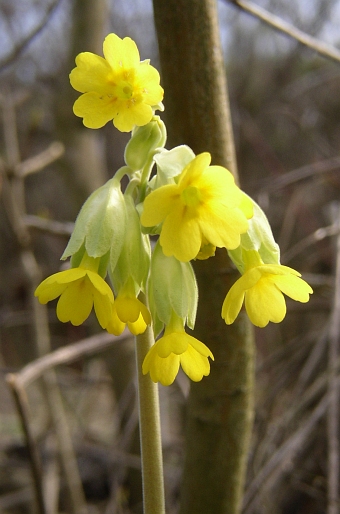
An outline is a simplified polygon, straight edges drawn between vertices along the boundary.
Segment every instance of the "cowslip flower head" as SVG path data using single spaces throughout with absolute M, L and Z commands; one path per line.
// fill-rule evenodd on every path
M 76 68 L 70 73 L 70 81 L 73 88 L 83 94 L 76 100 L 73 108 L 75 115 L 83 118 L 83 122 L 86 127 L 94 129 L 103 127 L 108 121 L 112 120 L 116 128 L 123 132 L 130 132 L 134 126 L 144 126 L 153 118 L 153 106 L 157 106 L 163 99 L 163 90 L 159 83 L 160 79 L 158 71 L 149 64 L 149 59 L 141 62 L 138 49 L 134 41 L 127 37 L 122 39 L 115 34 L 110 34 L 104 39 L 103 48 L 104 58 L 89 52 L 80 53 L 76 59 Z
M 174 314 L 170 323 L 165 329 L 164 335 L 151 347 L 144 360 L 142 370 L 144 375 L 150 373 L 150 378 L 155 382 L 160 382 L 163 386 L 171 385 L 177 376 L 180 366 L 190 379 L 196 382 L 200 381 L 203 377 L 209 375 L 210 371 L 209 357 L 214 360 L 213 355 L 209 348 L 200 341 L 186 333 L 181 319 Z
M 62 322 L 66 322 L 70 321 L 73 325 L 77 326 L 83 323 L 89 316 L 93 307 L 98 320 L 102 328 L 106 329 L 109 324 L 112 314 L 112 310 L 114 302 L 114 297 L 111 288 L 98 273 L 98 268 L 100 264 L 100 258 L 92 258 L 85 254 L 79 266 L 79 267 L 62 271 L 52 275 L 43 281 L 36 289 L 35 294 L 38 298 L 41 304 L 45 304 L 59 297 L 56 311 L 58 319 Z
M 144 201 L 144 209 L 141 216 L 141 223 L 146 227 L 152 227 L 162 223 L 160 235 L 160 242 L 165 256 L 175 256 L 179 261 L 186 262 L 192 260 L 198 255 L 203 244 L 209 243 L 214 247 L 224 247 L 228 249 L 233 249 L 240 245 L 240 235 L 248 230 L 248 219 L 253 215 L 253 203 L 236 185 L 232 174 L 226 169 L 220 166 L 209 166 L 211 159 L 210 153 L 202 153 L 194 158 L 183 170 L 177 179 L 177 183 L 165 185 L 151 192 Z
M 264 327 L 270 322 L 278 323 L 283 320 L 286 314 L 286 306 L 284 294 L 296 301 L 304 303 L 309 302 L 309 295 L 313 293 L 312 288 L 301 278 L 301 274 L 292 268 L 278 264 L 264 264 L 257 251 L 244 252 L 245 272 L 243 276 L 235 282 L 229 291 L 224 301 L 222 308 L 222 317 L 228 325 L 233 323 L 239 313 L 244 301 L 246 311 L 252 323 L 259 327 Z

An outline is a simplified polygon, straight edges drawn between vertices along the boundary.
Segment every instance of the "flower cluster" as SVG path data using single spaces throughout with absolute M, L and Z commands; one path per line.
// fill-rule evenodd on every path
M 116 34 L 106 36 L 103 47 L 104 58 L 87 52 L 78 55 L 75 68 L 70 75 L 71 85 L 82 94 L 74 103 L 74 113 L 83 118 L 84 126 L 95 129 L 102 127 L 111 119 L 118 130 L 132 133 L 124 154 L 125 164 L 109 181 L 91 194 L 78 215 L 73 233 L 61 259 L 71 258 L 71 268 L 50 276 L 39 285 L 35 293 L 42 304 L 58 298 L 57 315 L 60 321 L 79 325 L 87 319 L 93 309 L 102 328 L 118 336 L 126 327 L 136 336 L 151 327 L 157 340 L 145 357 L 142 369 L 155 382 L 170 386 L 181 367 L 191 380 L 198 381 L 209 374 L 213 354 L 201 341 L 186 333 L 185 327 L 194 328 L 198 298 L 198 288 L 190 260 L 207 259 L 214 255 L 216 248 L 224 248 L 242 275 L 227 294 L 222 307 L 222 316 L 227 324 L 233 323 L 245 302 L 245 310 L 253 324 L 263 328 L 270 321 L 277 323 L 282 321 L 286 313 L 284 294 L 299 302 L 307 302 L 312 290 L 297 271 L 280 264 L 279 251 L 266 217 L 258 205 L 237 186 L 231 173 L 222 166 L 211 165 L 211 156 L 207 152 L 196 155 L 185 145 L 166 150 L 166 127 L 155 111 L 162 110 L 163 91 L 157 70 L 146 60 L 141 62 L 136 44 L 129 38 L 120 39 Z M 122 193 L 121 180 L 125 176 L 129 179 L 126 189 Z M 159 236 L 156 244 L 151 248 L 150 235 Z

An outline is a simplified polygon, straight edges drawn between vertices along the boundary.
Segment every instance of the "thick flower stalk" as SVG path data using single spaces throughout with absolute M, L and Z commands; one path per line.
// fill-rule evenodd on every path
M 108 121 L 112 120 L 116 128 L 124 133 L 132 130 L 134 126 L 144 126 L 153 118 L 154 110 L 163 98 L 163 90 L 159 83 L 160 79 L 158 71 L 149 64 L 149 59 L 141 62 L 138 49 L 134 41 L 127 37 L 122 39 L 115 34 L 109 34 L 105 39 L 103 45 L 104 58 L 89 52 L 80 53 L 76 59 L 76 68 L 71 71 L 70 79 L 73 88 L 83 94 L 76 100 L 73 110 L 76 115 L 83 118 L 84 125 L 89 128 L 96 129 L 103 127 Z
M 211 159 L 210 153 L 202 153 L 194 158 L 183 170 L 177 179 L 177 183 L 164 185 L 153 191 L 147 196 L 144 202 L 144 209 L 141 216 L 141 223 L 146 227 L 152 227 L 162 223 L 160 235 L 160 242 L 165 256 L 174 256 L 183 263 L 196 258 L 200 251 L 202 246 L 209 244 L 215 247 L 224 247 L 228 249 L 233 249 L 240 245 L 240 235 L 248 230 L 248 220 L 253 214 L 253 203 L 236 185 L 232 173 L 220 166 L 209 166 Z
M 244 302 L 247 313 L 252 323 L 259 327 L 264 327 L 270 322 L 278 323 L 282 321 L 286 314 L 286 306 L 284 294 L 296 301 L 304 303 L 309 302 L 309 295 L 313 293 L 312 288 L 301 278 L 301 274 L 292 268 L 278 264 L 264 264 L 258 252 L 254 251 L 243 251 L 243 257 L 245 265 L 245 271 L 241 278 L 236 281 L 229 291 L 224 301 L 222 308 L 222 316 L 227 325 L 233 323 L 239 313 Z
M 98 269 L 100 264 L 100 258 L 91 258 L 85 253 L 79 267 L 66 270 L 54 274 L 43 281 L 38 287 L 35 292 L 35 296 L 39 299 L 40 303 L 45 304 L 59 297 L 56 310 L 58 319 L 62 322 L 66 322 L 70 321 L 73 325 L 77 326 L 83 323 L 89 316 L 93 307 L 98 320 L 102 328 L 106 329 L 111 321 L 114 302 L 114 297 L 111 288 L 98 273 Z
M 149 372 L 151 379 L 155 382 L 160 382 L 163 386 L 171 385 L 175 379 L 181 366 L 190 379 L 196 382 L 201 380 L 205 376 L 209 375 L 210 371 L 209 357 L 213 360 L 213 355 L 209 348 L 200 341 L 186 333 L 184 329 L 182 319 L 173 313 L 170 324 L 166 326 L 164 334 L 150 349 L 144 360 L 142 370 L 145 375 Z

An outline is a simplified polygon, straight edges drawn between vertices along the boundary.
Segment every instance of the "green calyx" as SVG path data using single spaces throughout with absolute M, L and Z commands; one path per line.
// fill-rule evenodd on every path
M 132 196 L 124 194 L 123 199 L 125 205 L 126 219 L 125 231 L 122 235 L 122 245 L 120 254 L 114 266 L 112 264 L 112 258 L 110 262 L 110 273 L 114 288 L 117 293 L 124 287 L 128 280 L 135 282 L 136 294 L 141 290 L 145 290 L 146 281 L 148 276 L 150 263 L 150 245 L 148 237 L 142 234 L 139 216 L 134 203 Z
M 149 303 L 155 324 L 156 329 L 163 329 L 163 324 L 168 325 L 173 311 L 183 322 L 183 327 L 186 322 L 190 329 L 194 327 L 195 322 L 198 298 L 198 292 L 196 280 L 191 264 L 188 262 L 183 263 L 179 261 L 174 257 L 167 257 L 164 254 L 158 241 L 154 249 L 151 261 L 151 266 L 148 293 Z
M 164 149 L 153 156 L 157 166 L 157 174 L 150 184 L 151 189 L 156 189 L 166 184 L 175 183 L 175 177 L 179 175 L 188 163 L 192 161 L 195 157 L 194 153 L 187 145 L 181 145 L 169 150 Z
M 228 250 L 228 254 L 242 275 L 245 271 L 247 266 L 244 260 L 244 251 L 253 251 L 257 252 L 264 263 L 269 264 L 280 264 L 280 249 L 274 238 L 269 222 L 264 212 L 254 200 L 252 200 L 254 208 L 254 216 L 248 221 L 249 225 L 247 233 L 241 235 L 241 243 L 239 247 L 234 250 Z
M 126 212 L 124 198 L 121 190 L 119 181 L 114 177 L 105 184 L 92 193 L 83 206 L 75 222 L 75 227 L 68 244 L 61 258 L 63 260 L 79 252 L 83 246 L 88 255 L 95 258 L 100 257 L 110 252 L 110 258 L 111 266 L 114 267 L 118 259 L 122 248 L 126 224 Z

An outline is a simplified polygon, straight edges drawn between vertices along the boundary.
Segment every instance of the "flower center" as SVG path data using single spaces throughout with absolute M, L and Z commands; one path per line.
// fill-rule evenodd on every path
M 201 193 L 199 189 L 193 186 L 188 186 L 188 187 L 184 189 L 181 193 L 181 198 L 184 204 L 190 207 L 196 207 L 201 201 Z
M 124 84 L 122 88 L 123 97 L 128 99 L 132 97 L 133 91 L 133 89 L 131 85 L 129 84 Z

